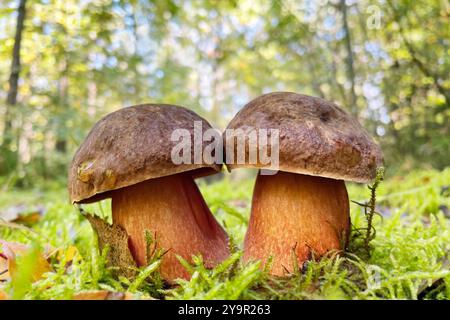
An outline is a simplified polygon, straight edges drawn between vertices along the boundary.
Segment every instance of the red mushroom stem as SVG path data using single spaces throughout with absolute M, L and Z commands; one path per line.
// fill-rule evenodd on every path
M 250 221 L 244 244 L 244 261 L 260 259 L 265 263 L 271 255 L 273 259 L 270 274 L 281 276 L 294 270 L 295 258 L 299 267 L 312 256 L 319 257 L 332 249 L 341 250 L 347 243 L 350 224 L 348 196 L 344 181 L 283 172 L 279 172 L 275 175 L 258 175 L 254 189 Z
M 201 254 L 207 267 L 212 267 L 219 263 L 229 255 L 228 240 L 227 235 L 212 215 L 192 177 L 188 174 L 183 173 L 170 176 L 148 180 L 113 192 L 112 199 L 112 211 L 113 221 L 125 229 L 129 236 L 129 245 L 131 253 L 139 266 L 146 265 L 147 246 L 144 232 L 148 231 L 156 237 L 157 247 L 168 251 L 163 258 L 160 271 L 163 277 L 170 281 L 177 278 L 186 278 L 190 276 L 186 270 L 180 263 L 176 257 L 177 254 L 190 262 L 191 256 Z

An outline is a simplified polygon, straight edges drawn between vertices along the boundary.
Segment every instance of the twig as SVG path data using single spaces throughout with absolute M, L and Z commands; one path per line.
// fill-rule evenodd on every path
M 377 175 L 373 184 L 368 186 L 371 193 L 370 201 L 365 209 L 367 209 L 368 207 L 369 211 L 365 210 L 366 216 L 367 225 L 366 234 L 364 240 L 364 246 L 369 257 L 371 254 L 370 241 L 374 239 L 376 235 L 376 231 L 373 225 L 373 218 L 376 212 L 375 210 L 376 204 L 376 189 L 378 188 L 379 184 L 383 179 L 384 173 L 384 167 L 380 167 L 377 171 Z

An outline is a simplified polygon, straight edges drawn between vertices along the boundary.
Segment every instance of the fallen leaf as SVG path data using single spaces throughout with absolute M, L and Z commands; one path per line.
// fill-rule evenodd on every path
M 80 292 L 76 294 L 73 296 L 73 300 L 135 300 L 135 297 L 130 293 L 115 292 L 104 290 L 99 290 L 97 291 L 88 291 Z
M 12 275 L 13 271 L 16 267 L 16 254 L 23 254 L 28 249 L 25 245 L 17 243 L 2 241 L 4 240 L 0 240 L 1 249 L 2 249 L 1 255 L 0 266 L 1 273 L 0 280 L 4 282 L 11 280 Z
M 14 277 L 17 270 L 17 263 L 16 265 L 17 256 L 23 255 L 30 250 L 30 247 L 20 243 L 16 243 L 0 240 L 0 244 L 2 245 L 2 250 L 0 258 L 0 281 L 7 281 Z M 47 260 L 48 256 L 40 255 L 36 263 L 35 267 L 33 271 L 32 278 L 33 282 L 41 279 L 43 274 L 52 270 L 51 266 Z
M 0 291 L 0 300 L 8 300 L 8 295 L 4 292 L 1 290 Z
M 19 217 L 12 221 L 13 222 L 20 224 L 26 225 L 27 226 L 31 226 L 35 224 L 40 221 L 41 217 L 42 217 L 41 213 L 37 212 L 35 212 L 28 214 L 24 215 L 20 215 Z
M 132 256 L 128 246 L 128 235 L 124 229 L 117 225 L 110 225 L 103 220 L 95 216 L 88 214 L 84 215 L 90 223 L 98 237 L 98 244 L 101 251 L 107 246 L 109 247 L 107 254 L 108 265 L 115 268 L 114 273 L 117 276 L 123 276 L 127 278 L 131 278 L 135 276 L 136 272 L 136 264 Z
M 0 283 L 9 280 L 8 264 L 8 260 L 6 256 L 4 254 L 0 253 Z
M 66 264 L 72 264 L 70 263 L 74 260 L 75 256 L 79 254 L 78 248 L 74 246 L 70 246 L 66 248 L 59 248 L 56 252 L 56 259 L 59 261 L 65 260 Z
M 46 211 L 45 207 L 41 206 L 37 206 L 37 207 L 30 210 L 30 208 L 24 205 L 17 205 L 8 208 L 0 212 L 0 218 L 7 222 L 12 222 L 25 225 L 30 226 L 38 222 Z

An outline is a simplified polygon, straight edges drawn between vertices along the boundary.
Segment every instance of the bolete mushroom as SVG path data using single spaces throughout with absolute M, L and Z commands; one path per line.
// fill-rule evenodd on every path
M 179 262 L 176 254 L 189 261 L 192 255 L 202 254 L 206 267 L 213 267 L 229 255 L 228 240 L 227 234 L 215 219 L 208 208 L 194 180 L 198 176 L 220 171 L 220 164 L 192 163 L 174 164 L 170 157 L 175 142 L 170 141 L 172 132 L 177 129 L 186 129 L 194 135 L 194 121 L 201 122 L 203 132 L 211 127 L 208 122 L 193 112 L 180 106 L 151 104 L 123 108 L 104 117 L 93 128 L 74 156 L 69 173 L 69 192 L 72 203 L 89 203 L 112 197 L 112 222 L 125 230 L 129 238 L 128 243 L 130 251 L 137 265 L 141 266 L 147 263 L 147 248 L 145 232 L 149 231 L 158 247 L 169 251 L 163 256 L 160 271 L 164 279 L 171 281 L 177 278 L 188 278 L 189 274 Z M 208 143 L 200 141 L 202 149 Z M 194 152 L 194 142 L 188 152 Z
M 244 243 L 244 261 L 260 259 L 265 263 L 269 257 L 273 258 L 271 271 L 272 275 L 283 275 L 287 272 L 292 272 L 295 264 L 301 267 L 303 263 L 312 257 L 319 257 L 332 250 L 343 250 L 347 244 L 350 228 L 349 201 L 344 180 L 365 183 L 371 181 L 376 175 L 377 167 L 382 164 L 382 154 L 380 148 L 356 120 L 335 104 L 319 98 L 288 92 L 275 92 L 258 97 L 244 106 L 228 125 L 227 129 L 240 129 L 247 134 L 253 130 L 270 129 L 279 129 L 279 171 L 273 175 L 258 175 L 254 188 L 250 220 Z M 271 164 L 263 164 L 259 160 L 252 164 L 247 157 L 245 163 L 227 163 L 229 170 L 241 167 L 271 168 Z M 234 153 L 238 149 L 236 139 L 224 143 L 234 143 Z M 247 155 L 251 148 L 245 147 Z M 223 139 L 228 140 L 225 134 Z

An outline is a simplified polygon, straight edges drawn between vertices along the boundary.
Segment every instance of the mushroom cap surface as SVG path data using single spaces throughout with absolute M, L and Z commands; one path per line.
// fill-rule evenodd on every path
M 69 170 L 68 183 L 69 194 L 72 203 L 86 203 L 98 201 L 108 197 L 110 191 L 129 186 L 150 179 L 191 171 L 193 178 L 217 172 L 221 170 L 221 164 L 205 164 L 202 157 L 201 163 L 194 163 L 194 121 L 201 122 L 202 132 L 211 128 L 209 123 L 192 111 L 180 106 L 161 104 L 144 104 L 124 108 L 109 114 L 97 122 L 75 154 Z M 171 157 L 172 148 L 181 141 L 171 141 L 172 132 L 176 129 L 187 129 L 191 136 L 191 164 L 174 164 Z M 205 142 L 201 139 L 202 150 L 212 142 Z
M 249 157 L 248 133 L 254 130 L 259 133 L 260 129 L 279 129 L 279 163 L 278 170 L 289 172 L 364 183 L 369 182 L 375 178 L 377 168 L 383 165 L 383 156 L 380 148 L 357 120 L 335 104 L 320 98 L 289 92 L 275 92 L 260 96 L 246 104 L 235 116 L 228 125 L 226 129 L 242 129 L 246 136 L 245 163 L 227 163 L 227 167 L 231 170 L 239 167 L 267 169 L 273 169 L 270 164 L 264 164 L 259 160 L 250 164 Z M 238 150 L 237 145 L 238 139 L 233 139 L 234 149 L 234 159 L 236 159 Z M 270 152 L 271 140 L 269 135 L 267 147 Z M 223 135 L 225 147 L 227 142 L 226 131 Z

